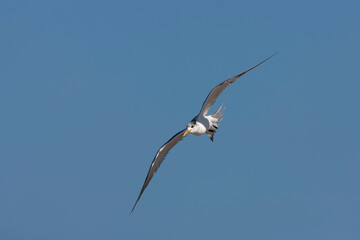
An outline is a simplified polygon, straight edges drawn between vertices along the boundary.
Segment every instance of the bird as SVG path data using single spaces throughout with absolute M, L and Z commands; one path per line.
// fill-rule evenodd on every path
M 209 137 L 212 142 L 214 140 L 214 136 L 219 126 L 219 122 L 222 120 L 223 112 L 226 109 L 222 106 L 216 111 L 212 115 L 207 115 L 210 109 L 216 101 L 219 96 L 222 92 L 239 78 L 248 72 L 262 64 L 277 54 L 277 52 L 272 55 L 254 66 L 246 70 L 241 73 L 230 78 L 222 82 L 213 88 L 208 95 L 204 102 L 198 115 L 193 118 L 187 125 L 185 129 L 182 130 L 177 133 L 164 144 L 160 148 L 157 152 L 151 164 L 146 177 L 145 181 L 143 185 L 136 201 L 130 213 L 131 214 L 134 210 L 144 191 L 146 189 L 152 178 L 164 160 L 171 149 L 179 142 L 189 133 L 198 136 L 205 134 Z

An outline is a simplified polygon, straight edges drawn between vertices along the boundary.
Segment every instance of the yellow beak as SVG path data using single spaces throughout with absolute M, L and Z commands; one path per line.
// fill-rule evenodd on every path
M 184 138 L 190 131 L 188 128 L 183 135 Z

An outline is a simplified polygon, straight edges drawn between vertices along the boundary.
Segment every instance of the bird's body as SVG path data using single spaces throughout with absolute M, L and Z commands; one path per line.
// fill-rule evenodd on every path
M 221 83 L 212 89 L 203 104 L 199 114 L 188 123 L 186 128 L 176 134 L 158 150 L 150 167 L 146 178 L 142 188 L 138 197 L 133 207 L 131 213 L 134 210 L 137 203 L 141 197 L 144 191 L 148 185 L 154 174 L 160 166 L 163 161 L 170 150 L 189 133 L 198 136 L 205 134 L 213 141 L 214 135 L 218 129 L 219 123 L 222 119 L 224 108 L 220 107 L 217 111 L 210 115 L 207 115 L 208 111 L 215 102 L 218 97 L 228 86 L 234 82 L 240 77 L 249 71 L 253 69 L 266 61 L 275 55 L 276 53 L 271 56 L 256 65 L 241 73 Z
M 193 131 L 191 133 L 194 135 L 199 136 L 203 134 L 208 131 L 209 127 L 211 123 L 210 122 L 207 118 L 203 117 L 200 122 L 200 119 L 195 120 L 194 125 L 195 125 Z
M 188 132 L 194 135 L 199 136 L 206 133 L 210 138 L 213 142 L 213 136 L 215 133 L 218 127 L 219 123 L 222 119 L 223 112 L 224 108 L 220 107 L 215 113 L 211 115 L 207 115 L 199 113 L 188 125 L 188 129 L 192 129 Z

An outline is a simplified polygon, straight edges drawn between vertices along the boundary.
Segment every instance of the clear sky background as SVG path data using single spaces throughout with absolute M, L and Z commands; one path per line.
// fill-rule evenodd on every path
M 360 107 L 360 46 L 360 1 L 92 1 L 13 1 L 1 0 L 0 8 L 0 239 L 127 239 L 308 239 L 360 239 Z M 220 82 L 256 64 L 277 51 L 278 55 L 241 78 L 222 94 L 214 108 L 224 103 L 226 110 L 214 143 L 205 136 L 189 135 L 172 150 L 149 185 L 133 214 L 129 214 L 138 195 L 153 157 L 160 146 L 181 129 L 196 115 L 209 91 Z

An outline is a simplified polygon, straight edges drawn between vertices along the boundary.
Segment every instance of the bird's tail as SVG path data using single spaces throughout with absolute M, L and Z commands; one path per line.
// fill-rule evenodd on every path
M 220 106 L 220 107 L 216 112 L 211 115 L 212 121 L 212 125 L 206 133 L 211 140 L 212 141 L 213 141 L 214 135 L 218 129 L 219 123 L 223 118 L 222 119 L 223 111 L 226 109 L 222 107 L 224 106 Z
M 224 108 L 222 104 L 219 109 L 214 113 L 210 116 L 218 121 L 216 122 L 220 122 L 223 118 L 222 117 L 224 109 L 225 111 L 225 106 Z

